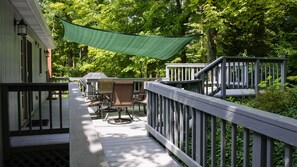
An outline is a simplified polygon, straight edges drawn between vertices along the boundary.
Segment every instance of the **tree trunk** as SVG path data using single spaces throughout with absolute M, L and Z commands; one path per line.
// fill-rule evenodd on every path
M 213 61 L 218 58 L 217 51 L 217 30 L 216 30 L 213 28 L 209 28 L 208 31 L 208 43 L 209 53 L 207 59 L 207 63 L 211 63 Z

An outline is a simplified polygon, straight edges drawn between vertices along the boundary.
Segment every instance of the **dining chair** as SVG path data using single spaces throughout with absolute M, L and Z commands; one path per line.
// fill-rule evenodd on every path
M 133 105 L 133 99 L 134 85 L 134 81 L 128 80 L 115 80 L 113 84 L 113 89 L 111 97 L 111 107 L 114 107 L 118 109 L 118 118 L 114 119 L 109 119 L 108 122 L 111 123 L 116 124 L 129 123 L 134 120 L 133 119 L 128 110 L 128 107 L 132 107 Z M 129 118 L 123 118 L 121 117 L 121 113 L 123 110 L 123 108 L 125 108 L 127 115 L 128 113 Z
M 115 78 L 103 78 L 98 80 L 98 89 L 97 87 L 99 97 L 102 102 L 102 107 L 101 111 L 103 115 L 104 110 L 105 111 L 107 112 L 103 120 L 106 120 L 108 116 L 109 112 L 113 110 L 111 106 L 111 97 L 113 89 L 114 79 Z M 106 106 L 107 107 L 103 109 L 104 106 Z
M 101 116 L 101 117 L 104 121 L 108 113 L 107 113 L 104 117 L 104 111 L 108 111 L 109 112 L 111 110 L 110 107 L 110 99 L 113 87 L 113 79 L 111 78 L 101 78 L 99 79 L 98 79 L 96 84 L 94 84 L 90 85 L 94 87 L 92 88 L 93 92 L 93 97 L 89 99 L 88 103 L 87 101 L 87 106 L 92 107 L 96 106 L 97 108 L 98 109 L 94 112 L 98 115 L 98 118 L 100 114 Z M 108 106 L 105 108 L 103 107 Z

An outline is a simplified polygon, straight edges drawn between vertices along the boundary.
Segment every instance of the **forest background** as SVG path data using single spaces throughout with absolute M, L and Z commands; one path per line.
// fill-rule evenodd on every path
M 297 0 L 195 0 L 39 0 L 44 14 L 54 37 L 56 45 L 52 57 L 54 77 L 81 77 L 90 72 L 102 72 L 111 77 L 159 77 L 165 75 L 165 63 L 208 63 L 220 56 L 241 56 L 264 57 L 281 57 L 285 55 L 288 59 L 287 67 L 287 74 L 290 76 L 297 76 Z M 147 57 L 141 56 L 126 55 L 102 50 L 71 42 L 62 39 L 63 35 L 63 28 L 56 16 L 73 23 L 89 27 L 128 34 L 174 36 L 196 35 L 196 38 L 175 56 L 167 60 L 159 60 Z

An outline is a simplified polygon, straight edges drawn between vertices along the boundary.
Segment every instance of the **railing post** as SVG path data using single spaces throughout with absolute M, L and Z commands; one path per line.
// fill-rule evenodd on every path
M 9 102 L 8 87 L 6 86 L 2 86 L 0 87 L 1 91 L 1 113 L 2 129 L 2 135 L 1 133 L 2 140 L 3 156 L 4 161 L 6 161 L 10 159 L 10 141 L 9 124 Z
M 168 64 L 164 64 L 166 65 L 166 78 L 170 78 L 169 73 L 169 69 L 167 65 Z
M 201 78 L 197 78 L 201 80 L 201 94 L 205 94 L 205 85 L 208 86 L 208 83 L 205 84 L 205 74 L 203 74 L 202 73 Z M 207 86 L 206 89 L 208 89 Z
M 256 60 L 255 69 L 255 80 L 254 78 L 255 84 L 254 82 L 255 86 L 255 92 L 257 93 L 259 91 L 259 87 L 258 87 L 260 80 L 260 60 L 258 59 Z
M 226 99 L 226 58 L 224 58 L 221 65 L 221 97 L 222 99 Z

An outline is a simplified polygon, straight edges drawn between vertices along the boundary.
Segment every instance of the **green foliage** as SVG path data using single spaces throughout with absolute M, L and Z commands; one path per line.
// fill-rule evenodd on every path
M 222 0 L 182 0 L 178 1 L 162 0 L 123 0 L 119 1 L 101 0 L 39 0 L 49 26 L 56 42 L 56 47 L 53 53 L 53 71 L 56 76 L 74 75 L 82 77 L 85 73 L 99 70 L 110 76 L 115 76 L 144 77 L 164 75 L 164 63 L 171 62 L 186 62 L 190 63 L 205 62 L 213 60 L 220 55 L 234 56 L 239 55 L 246 55 L 278 57 L 283 55 L 287 55 L 288 61 L 288 75 L 297 75 L 297 47 L 296 49 L 297 33 L 297 1 L 293 0 L 272 0 L 268 1 L 260 0 L 256 1 L 252 0 L 232 0 L 228 1 Z M 55 15 L 68 21 L 85 26 L 124 33 L 134 34 L 174 36 L 193 35 L 201 34 L 202 36 L 194 40 L 182 51 L 174 57 L 166 61 L 153 60 L 148 58 L 111 53 L 99 49 L 89 48 L 83 51 L 84 46 L 66 41 L 62 40 L 63 30 Z
M 283 90 L 281 85 L 277 83 L 275 83 L 270 86 L 266 87 L 256 95 L 256 97 L 249 102 L 250 106 L 255 108 L 274 113 L 290 117 L 297 119 L 297 87 L 292 87 L 284 86 L 286 90 Z
M 297 86 L 297 76 L 288 76 L 287 79 L 288 83 L 292 84 L 296 86 Z

